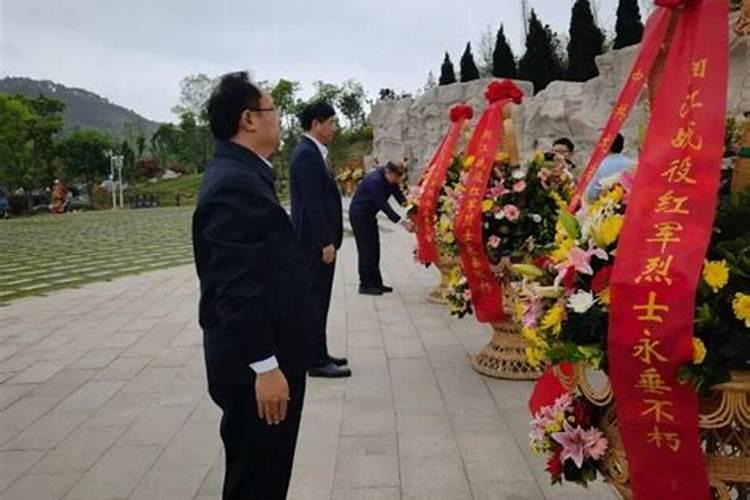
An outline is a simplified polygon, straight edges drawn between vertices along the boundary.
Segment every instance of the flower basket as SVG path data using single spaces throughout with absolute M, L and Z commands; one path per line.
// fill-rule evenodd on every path
M 714 497 L 718 500 L 745 499 L 750 495 L 750 371 L 735 371 L 728 382 L 714 386 L 710 393 L 700 397 L 699 427 L 701 444 Z M 632 499 L 627 460 L 618 429 L 616 411 L 611 388 L 605 376 L 602 384 L 593 381 L 584 365 L 578 364 L 571 376 L 567 377 L 560 371 L 556 373 L 566 389 L 577 392 L 596 408 L 593 414 L 594 425 L 603 432 L 609 443 L 607 454 L 598 463 L 599 471 L 618 494 L 625 499 Z
M 542 375 L 541 366 L 534 366 L 528 360 L 526 354 L 528 343 L 521 335 L 521 324 L 515 320 L 510 310 L 515 302 L 518 285 L 513 283 L 507 283 L 504 287 L 504 302 L 506 309 L 506 321 L 490 324 L 493 334 L 491 339 L 485 347 L 477 354 L 472 357 L 472 365 L 477 372 L 494 378 L 516 380 L 536 380 Z
M 428 301 L 432 302 L 432 303 L 444 305 L 448 303 L 447 294 L 449 290 L 450 286 L 449 286 L 451 274 L 458 264 L 457 259 L 442 252 L 436 265 L 440 273 L 440 282 L 431 292 L 428 297 Z

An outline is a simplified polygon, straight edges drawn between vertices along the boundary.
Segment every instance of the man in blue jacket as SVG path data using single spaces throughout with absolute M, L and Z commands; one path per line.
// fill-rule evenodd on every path
M 379 267 L 380 255 L 380 245 L 377 218 L 378 212 L 383 211 L 393 223 L 399 223 L 401 218 L 388 203 L 388 199 L 392 196 L 402 205 L 407 203 L 401 187 L 405 172 L 404 167 L 389 161 L 385 167 L 377 168 L 366 176 L 359 185 L 353 197 L 350 207 L 350 221 L 354 234 L 358 251 L 359 293 L 365 295 L 380 295 L 394 291 L 391 287 L 384 285 Z M 412 232 L 414 227 L 411 221 L 405 220 L 401 223 L 408 231 Z
M 271 96 L 251 83 L 244 72 L 225 75 L 210 97 L 207 110 L 211 130 L 216 140 L 215 154 L 204 175 L 194 216 L 192 230 L 195 261 L 200 285 L 199 321 L 203 331 L 204 352 L 210 396 L 223 412 L 220 427 L 226 460 L 222 500 L 284 500 L 287 494 L 304 397 L 307 366 L 307 322 L 310 315 L 304 288 L 300 286 L 306 274 L 303 258 L 289 218 L 276 196 L 270 159 L 279 146 L 280 122 Z
M 327 103 L 319 102 L 307 106 L 299 116 L 304 134 L 291 156 L 290 167 L 290 181 L 292 221 L 307 261 L 311 284 L 308 289 L 313 301 L 313 316 L 311 320 L 311 363 L 310 376 L 334 378 L 351 376 L 351 371 L 344 366 L 348 364 L 347 359 L 330 356 L 327 346 L 327 319 L 330 307 L 336 260 L 336 254 L 342 243 L 343 229 L 341 197 L 336 182 L 327 162 L 327 146 L 333 138 L 337 128 L 335 110 Z

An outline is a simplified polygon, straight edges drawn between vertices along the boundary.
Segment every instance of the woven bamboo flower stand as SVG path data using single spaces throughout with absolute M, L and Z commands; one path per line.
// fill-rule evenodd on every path
M 457 264 L 455 259 L 441 255 L 436 265 L 440 273 L 440 282 L 428 296 L 428 301 L 437 304 L 448 305 L 447 295 L 449 288 L 449 284 L 450 274 Z
M 701 445 L 704 451 L 705 460 L 714 498 L 718 500 L 744 500 L 750 498 L 750 372 L 733 372 L 730 382 L 716 386 L 711 394 L 700 399 L 700 410 L 699 421 Z M 586 399 L 599 408 L 596 424 L 604 433 L 610 443 L 610 449 L 602 462 L 600 471 L 617 493 L 626 500 L 632 499 L 627 460 L 618 428 L 616 412 L 611 387 L 606 383 L 598 388 L 589 381 L 586 370 L 579 366 L 572 377 L 567 378 L 558 373 L 565 386 L 572 390 L 577 389 Z
M 534 380 L 539 378 L 542 372 L 527 361 L 525 351 L 527 345 L 520 333 L 520 326 L 511 320 L 496 324 L 492 324 L 493 335 L 489 343 L 477 354 L 472 359 L 472 363 L 475 370 L 484 375 L 496 378 L 515 380 Z

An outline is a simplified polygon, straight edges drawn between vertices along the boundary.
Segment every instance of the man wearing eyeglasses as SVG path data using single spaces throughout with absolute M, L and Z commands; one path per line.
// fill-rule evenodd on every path
M 307 367 L 307 323 L 310 313 L 304 288 L 298 285 L 305 280 L 304 260 L 289 217 L 276 196 L 270 158 L 279 146 L 280 121 L 271 96 L 253 85 L 245 72 L 225 75 L 212 94 L 207 107 L 210 128 L 216 139 L 215 155 L 204 175 L 193 219 L 193 247 L 200 288 L 199 322 L 202 328 L 209 394 L 222 411 L 220 430 L 226 457 L 222 500 L 282 500 L 286 498 L 292 467 L 304 397 Z
M 313 301 L 313 312 L 310 343 L 311 363 L 310 376 L 332 378 L 349 377 L 352 373 L 347 367 L 347 359 L 330 356 L 327 346 L 327 320 L 331 299 L 336 261 L 336 254 L 342 243 L 343 237 L 342 202 L 336 182 L 327 162 L 327 145 L 333 140 L 337 127 L 334 107 L 324 102 L 319 102 L 307 105 L 299 116 L 304 134 L 292 154 L 290 164 L 291 214 L 296 232 L 308 261 L 310 284 L 308 289 Z

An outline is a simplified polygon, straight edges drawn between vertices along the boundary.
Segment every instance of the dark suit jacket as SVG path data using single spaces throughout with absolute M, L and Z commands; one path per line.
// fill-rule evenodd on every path
M 401 205 L 406 204 L 406 199 L 400 186 L 391 184 L 387 180 L 385 174 L 385 169 L 381 167 L 367 174 L 357 188 L 352 200 L 350 207 L 350 213 L 355 215 L 366 216 L 375 216 L 378 211 L 383 211 L 393 223 L 399 222 L 401 218 L 388 203 L 388 199 L 393 195 Z
M 343 237 L 342 202 L 340 194 L 334 178 L 327 166 L 316 144 L 304 135 L 291 155 L 290 169 L 291 213 L 293 226 L 306 254 L 316 262 L 320 260 L 322 248 L 332 244 L 338 249 L 341 245 Z
M 305 289 L 305 264 L 286 211 L 280 205 L 275 193 L 272 172 L 268 165 L 250 150 L 230 142 L 218 141 L 214 159 L 205 172 L 193 220 L 193 246 L 201 293 L 199 319 L 204 332 L 204 348 L 209 382 L 228 383 L 250 383 L 255 375 L 249 364 L 275 355 L 283 371 L 289 375 L 304 372 L 307 368 L 308 341 L 305 320 L 308 315 Z

